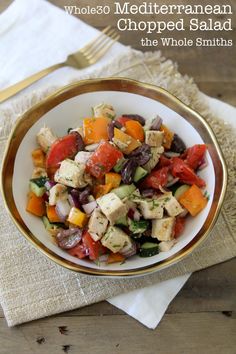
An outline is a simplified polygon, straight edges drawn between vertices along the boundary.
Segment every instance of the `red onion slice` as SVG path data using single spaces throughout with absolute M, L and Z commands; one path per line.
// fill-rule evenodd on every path
M 133 217 L 135 221 L 139 221 L 140 220 L 141 216 L 140 212 L 136 209 L 135 209 Z
M 137 252 L 137 246 L 135 242 L 133 240 L 130 246 L 130 244 L 126 246 L 120 251 L 118 252 L 121 254 L 125 257 L 127 258 L 132 256 L 136 254 Z
M 61 220 L 61 221 L 65 221 L 66 219 L 69 214 L 71 207 L 68 201 L 66 200 L 59 200 L 56 205 L 55 209 L 57 214 Z
M 167 183 L 166 187 L 169 187 L 173 185 L 179 181 L 179 178 L 174 178 L 169 182 Z
M 83 191 L 79 193 L 79 202 L 82 204 L 87 204 L 89 201 L 89 199 L 88 199 L 91 192 L 91 188 L 90 187 L 86 187 Z
M 170 151 L 166 152 L 164 152 L 164 156 L 168 157 L 169 158 L 175 157 L 179 157 L 180 155 L 181 154 L 176 152 Z
M 205 157 L 204 157 L 200 164 L 198 168 L 198 170 L 202 170 L 208 166 L 208 163 Z
M 74 196 L 70 194 L 68 196 L 68 200 L 71 206 L 74 207 L 79 208 L 80 206 L 78 199 Z
M 82 206 L 84 210 L 87 215 L 90 215 L 98 205 L 96 201 L 91 201 L 93 202 L 90 202 L 86 204 L 82 205 Z
M 58 183 L 56 183 L 56 182 L 48 180 L 48 181 L 45 182 L 44 186 L 45 186 L 47 190 L 49 190 Z
M 132 220 L 139 221 L 141 216 L 140 212 L 135 208 L 130 208 L 128 211 L 127 215 L 129 219 L 130 218 Z
M 149 198 L 147 197 L 153 197 L 155 194 L 155 190 L 151 188 L 147 189 L 145 189 L 141 190 L 141 193 L 142 197 L 147 198 L 145 197 Z
M 150 129 L 151 130 L 159 130 L 163 122 L 162 117 L 161 119 L 158 115 L 152 122 Z

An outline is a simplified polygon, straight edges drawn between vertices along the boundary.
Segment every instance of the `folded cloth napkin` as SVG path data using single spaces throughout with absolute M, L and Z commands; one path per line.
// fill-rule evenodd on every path
M 236 253 L 236 242 L 233 234 L 232 199 L 228 195 L 218 222 L 207 241 L 189 257 L 174 266 L 150 275 L 131 279 L 103 279 L 81 275 L 61 268 L 45 258 L 29 245 L 12 223 L 4 208 L 0 212 L 0 300 L 9 326 L 79 307 L 106 299 L 151 328 L 157 325 L 169 303 L 188 278 L 191 272 L 234 257 Z M 192 80 L 179 74 L 175 65 L 170 60 L 166 61 L 159 52 L 143 54 L 117 43 L 99 63 L 82 71 L 69 68 L 60 69 L 0 106 L 0 156 L 2 156 L 7 137 L 16 118 L 35 103 L 57 88 L 70 82 L 86 78 L 113 76 L 125 76 L 156 84 L 167 89 L 205 116 L 215 131 L 224 151 L 229 164 L 230 178 L 229 184 L 233 187 L 233 154 L 235 147 L 235 138 L 230 127 L 214 118 L 210 111 L 205 97 L 200 93 Z M 70 53 L 80 48 L 98 33 L 95 29 L 74 18 L 43 0 L 32 0 L 28 11 L 29 2 L 25 0 L 16 0 L 7 11 L 0 16 L 0 65 L 2 69 L 0 76 L 0 87 L 3 88 L 43 68 L 61 61 Z

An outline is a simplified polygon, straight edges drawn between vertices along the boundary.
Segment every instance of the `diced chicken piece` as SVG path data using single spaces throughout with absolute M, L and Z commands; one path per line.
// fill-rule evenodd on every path
M 93 107 L 93 111 L 94 117 L 103 117 L 111 119 L 114 119 L 116 115 L 114 108 L 110 105 L 102 103 Z
M 171 241 L 173 238 L 173 226 L 174 228 L 175 218 L 173 217 L 167 217 L 159 220 L 153 220 L 152 223 L 152 236 L 153 238 L 157 238 L 160 241 Z
M 161 198 L 155 198 L 151 199 L 141 199 L 139 202 L 139 207 L 142 214 L 145 219 L 161 219 L 163 216 L 163 199 Z
M 62 161 L 59 169 L 55 174 L 54 178 L 56 182 L 63 184 L 70 187 L 77 188 L 81 188 L 85 187 L 88 183 L 84 180 L 85 165 L 83 164 L 76 163 L 75 161 L 69 159 L 65 159 L 67 160 Z
M 74 159 L 74 161 L 76 161 L 78 163 L 86 164 L 88 160 L 91 156 L 92 154 L 91 152 L 83 151 L 79 151 L 76 155 Z
M 145 132 L 145 143 L 152 147 L 161 147 L 163 142 L 164 134 L 164 132 L 160 131 L 153 130 L 149 130 Z
M 176 240 L 174 239 L 170 241 L 163 241 L 159 243 L 159 251 L 162 252 L 166 252 L 170 250 L 174 245 L 176 242 Z
M 99 208 L 96 208 L 93 212 L 89 220 L 88 227 L 89 232 L 94 233 L 95 233 L 100 239 L 106 230 L 108 225 L 108 220 L 103 214 Z
M 102 238 L 101 241 L 102 245 L 106 247 L 112 251 L 113 253 L 117 253 L 125 247 L 129 245 L 131 246 L 132 245 L 132 241 L 131 239 L 124 231 L 117 227 L 113 226 L 109 226 L 106 233 L 105 234 Z
M 68 195 L 67 187 L 66 186 L 59 183 L 58 183 L 50 189 L 49 194 L 49 205 L 56 205 L 57 201 L 60 200 L 66 200 L 68 196 Z
M 167 212 L 169 216 L 176 216 L 182 213 L 184 210 L 181 206 L 177 200 L 174 196 L 172 196 L 168 198 L 168 201 L 166 201 L 164 207 Z
M 127 214 L 127 210 L 126 206 L 115 193 L 108 193 L 97 200 L 97 202 L 105 216 L 106 216 L 112 225 L 115 224 L 116 220 L 126 215 Z
M 163 147 L 151 147 L 151 157 L 149 161 L 145 164 L 146 165 L 141 166 L 149 172 L 153 171 L 152 170 L 157 164 L 159 160 L 161 154 L 163 153 L 164 149 Z
M 37 167 L 35 168 L 34 169 L 32 174 L 32 178 L 34 178 L 47 177 L 47 173 L 45 168 Z
M 44 152 L 47 152 L 51 145 L 57 140 L 57 136 L 54 135 L 50 128 L 45 126 L 46 127 L 42 127 L 36 137 L 38 143 Z

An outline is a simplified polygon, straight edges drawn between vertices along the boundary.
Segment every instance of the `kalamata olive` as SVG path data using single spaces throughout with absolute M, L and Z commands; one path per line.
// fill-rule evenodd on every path
M 77 146 L 77 151 L 79 151 L 84 150 L 85 146 L 82 136 L 77 132 L 76 131 L 72 131 L 72 132 L 68 134 L 72 134 L 76 136 L 77 140 L 76 142 Z
M 108 131 L 108 136 L 109 140 L 112 140 L 114 136 L 114 122 L 112 121 L 108 124 L 107 133 Z
M 119 129 L 121 129 L 123 127 L 121 123 L 116 120 L 113 121 L 115 127 Z
M 59 247 L 63 249 L 70 249 L 74 247 L 81 241 L 82 237 L 82 230 L 78 228 L 70 228 L 72 229 L 62 230 L 56 236 Z
M 83 190 L 85 191 L 80 192 L 79 195 L 79 200 L 80 204 L 87 204 L 89 202 L 88 198 L 91 193 L 91 191 L 90 187 L 87 187 Z
M 57 241 L 60 241 L 65 238 L 69 236 L 78 232 L 80 232 L 80 229 L 76 227 L 72 227 L 74 228 L 64 229 L 60 229 L 60 230 L 57 234 L 56 239 L 57 237 Z
M 135 157 L 139 155 L 144 152 L 151 152 L 150 146 L 149 145 L 144 143 L 145 144 L 143 144 L 139 147 L 132 151 L 129 155 L 130 158 Z
M 137 163 L 136 159 L 128 159 L 123 166 L 122 171 L 121 169 L 121 174 L 122 180 L 124 184 L 131 184 L 135 173 L 136 168 L 138 167 L 138 163 Z
M 155 194 L 155 190 L 151 188 L 147 189 L 140 190 L 141 192 L 141 194 L 144 198 L 149 197 L 153 197 Z
M 123 128 L 122 127 L 122 124 L 115 120 L 111 121 L 108 125 L 108 136 L 109 140 L 113 140 L 112 139 L 114 136 L 114 129 L 115 127 L 119 129 Z
M 158 116 L 152 121 L 151 127 L 150 125 L 150 130 L 159 130 L 163 122 L 162 118 Z
M 145 164 L 150 160 L 151 156 L 151 150 L 150 146 L 144 143 L 138 148 L 133 151 L 129 156 L 129 158 L 134 159 L 135 159 L 138 164 L 139 165 L 141 166 Z
M 142 166 L 146 164 L 150 159 L 151 157 L 151 153 L 147 153 L 147 152 L 141 154 L 135 158 L 138 164 L 138 165 Z
M 171 146 L 170 150 L 177 153 L 182 153 L 186 150 L 186 146 L 182 139 L 176 134 L 174 134 L 174 136 Z
M 123 114 L 122 117 L 126 117 L 139 122 L 141 125 L 145 125 L 145 120 L 142 116 L 135 114 Z

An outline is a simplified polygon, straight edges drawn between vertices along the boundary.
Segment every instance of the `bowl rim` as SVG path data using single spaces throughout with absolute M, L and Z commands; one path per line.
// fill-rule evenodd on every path
M 56 263 L 70 270 L 89 275 L 103 276 L 108 277 L 123 277 L 138 276 L 149 274 L 174 264 L 186 257 L 191 253 L 206 239 L 213 227 L 217 219 L 224 200 L 227 184 L 227 170 L 225 161 L 219 145 L 213 131 L 203 117 L 172 94 L 163 88 L 150 84 L 127 78 L 112 77 L 110 78 L 104 78 L 81 80 L 62 87 L 33 106 L 17 119 L 8 138 L 3 158 L 1 173 L 1 188 L 4 204 L 14 223 L 26 239 L 38 250 Z M 13 173 L 16 154 L 21 142 L 29 128 L 35 124 L 43 115 L 64 101 L 82 94 L 96 91 L 118 91 L 132 93 L 153 99 L 162 103 L 180 115 L 188 121 L 183 114 L 201 123 L 206 133 L 212 142 L 214 147 L 213 151 L 215 155 L 215 164 L 213 160 L 214 169 L 218 167 L 217 174 L 215 170 L 215 177 L 219 178 L 221 185 L 217 187 L 215 183 L 214 198 L 210 210 L 205 221 L 200 230 L 189 243 L 178 252 L 164 260 L 155 262 L 151 265 L 129 270 L 120 270 L 96 269 L 73 263 L 56 254 L 45 246 L 27 227 L 21 217 L 16 207 L 13 195 L 12 184 Z

